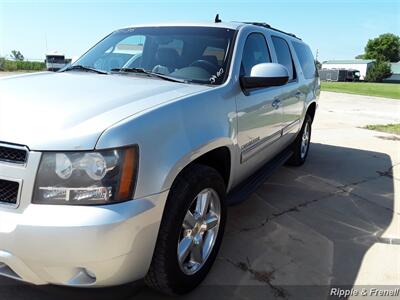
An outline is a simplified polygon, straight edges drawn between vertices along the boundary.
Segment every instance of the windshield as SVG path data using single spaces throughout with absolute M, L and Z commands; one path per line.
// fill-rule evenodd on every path
M 116 31 L 101 41 L 72 65 L 79 65 L 109 72 L 115 70 L 140 68 L 150 72 L 157 73 L 184 80 L 212 84 L 220 84 L 224 82 L 226 76 L 230 50 L 235 30 L 209 27 L 145 27 L 141 28 L 130 28 Z

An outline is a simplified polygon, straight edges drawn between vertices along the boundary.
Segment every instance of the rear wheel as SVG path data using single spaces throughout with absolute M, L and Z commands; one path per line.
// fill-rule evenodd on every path
M 163 293 L 171 295 L 182 294 L 188 292 L 200 284 L 209 271 L 217 255 L 223 235 L 226 217 L 225 192 L 225 185 L 223 179 L 217 171 L 207 166 L 195 164 L 182 172 L 178 177 L 171 188 L 160 227 L 157 243 L 150 268 L 145 280 L 149 286 Z
M 293 150 L 293 154 L 287 163 L 288 165 L 297 166 L 304 164 L 308 155 L 311 137 L 311 130 L 312 120 L 308 113 L 305 117 L 302 128 L 295 140 L 291 146 L 292 150 Z

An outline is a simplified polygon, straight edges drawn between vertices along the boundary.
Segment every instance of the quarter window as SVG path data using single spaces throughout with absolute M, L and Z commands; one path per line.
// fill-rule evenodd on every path
M 298 58 L 305 78 L 307 79 L 311 79 L 315 78 L 316 74 L 316 70 L 314 58 L 312 53 L 310 49 L 307 45 L 297 42 L 292 43 Z
M 241 76 L 249 76 L 251 72 L 252 67 L 258 64 L 271 62 L 271 58 L 266 41 L 263 35 L 259 33 L 251 33 L 248 37 L 245 43 L 242 59 L 241 70 Z
M 289 81 L 292 80 L 296 79 L 296 74 L 292 57 L 288 44 L 284 39 L 274 36 L 272 36 L 272 39 L 275 50 L 277 57 L 278 63 L 281 64 L 287 68 L 289 75 Z

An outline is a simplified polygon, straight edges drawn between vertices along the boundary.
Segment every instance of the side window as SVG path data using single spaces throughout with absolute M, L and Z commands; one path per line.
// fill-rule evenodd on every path
M 310 79 L 315 78 L 316 74 L 316 70 L 314 58 L 312 53 L 310 49 L 307 45 L 300 43 L 296 42 L 292 42 L 294 48 L 300 63 L 304 76 L 306 79 Z
M 146 36 L 136 35 L 135 36 L 131 36 L 120 41 L 115 47 L 113 51 L 113 53 L 127 54 L 131 55 L 135 55 L 143 52 L 143 47 L 145 42 Z
M 266 41 L 263 35 L 259 33 L 253 33 L 248 36 L 244 46 L 242 59 L 241 70 L 241 76 L 249 76 L 252 68 L 256 64 L 272 62 Z
M 286 67 L 289 73 L 289 81 L 292 80 L 296 79 L 296 74 L 292 57 L 288 44 L 283 38 L 275 37 L 277 36 L 272 36 L 272 39 L 275 50 L 277 57 L 278 63 L 281 64 Z
M 212 46 L 208 46 L 204 51 L 202 55 L 203 58 L 208 58 L 209 61 L 213 61 L 214 64 L 214 65 L 218 66 L 222 65 L 223 61 L 225 57 L 225 49 L 221 48 L 214 47 Z M 215 60 L 216 63 L 214 63 Z
M 104 55 L 94 62 L 94 67 L 98 69 L 106 70 L 110 71 L 112 69 L 117 68 L 121 68 L 130 61 L 136 57 L 141 56 L 146 38 L 145 36 L 135 35 L 126 38 L 117 43 L 115 47 L 111 47 L 105 51 L 105 55 Z
M 183 41 L 179 39 L 173 39 L 166 44 L 164 43 L 160 43 L 159 48 L 160 49 L 171 49 L 175 50 L 180 56 L 182 54 L 183 46 Z M 158 42 L 162 42 L 162 40 L 160 39 L 161 41 Z

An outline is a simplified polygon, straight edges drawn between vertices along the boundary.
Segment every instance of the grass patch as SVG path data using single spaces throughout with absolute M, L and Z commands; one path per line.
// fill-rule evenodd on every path
M 15 61 L 7 60 L 3 58 L 0 58 L 0 71 L 9 71 L 13 72 L 18 71 L 41 71 L 46 69 L 46 66 L 44 62 L 40 62 L 22 61 Z
M 324 91 L 346 93 L 364 95 L 382 97 L 400 99 L 400 84 L 380 83 L 358 82 L 321 82 L 321 89 Z
M 399 134 L 400 136 L 400 124 L 388 124 L 386 125 L 368 125 L 364 127 L 367 129 L 374 130 L 388 133 Z

